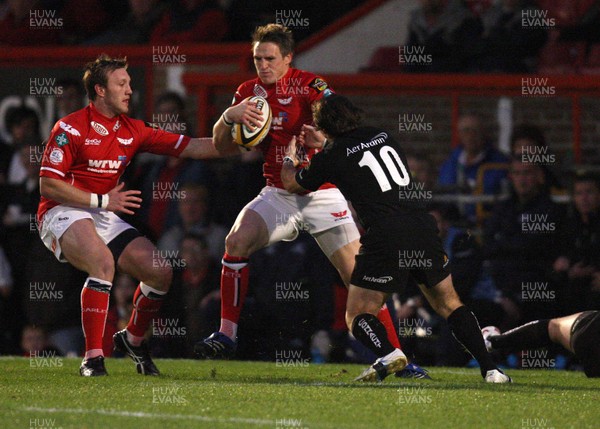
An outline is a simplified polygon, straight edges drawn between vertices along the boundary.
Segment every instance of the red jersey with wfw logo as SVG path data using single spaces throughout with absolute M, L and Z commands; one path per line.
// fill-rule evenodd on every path
M 179 156 L 191 139 L 182 135 L 166 132 L 140 120 L 131 118 L 123 114 L 109 118 L 98 112 L 91 102 L 88 106 L 61 119 L 55 124 L 47 141 L 41 164 L 40 177 L 47 177 L 64 181 L 84 191 L 105 195 L 117 185 L 120 177 L 137 152 L 149 152 L 162 155 Z M 42 197 L 38 209 L 38 220 L 42 221 L 45 212 L 61 203 Z
M 256 95 L 264 97 L 268 102 L 271 108 L 273 117 L 270 131 L 257 148 L 262 151 L 264 156 L 263 173 L 268 186 L 274 186 L 283 189 L 280 174 L 284 156 L 288 156 L 288 146 L 292 137 L 299 135 L 303 124 L 312 124 L 312 103 L 333 92 L 324 79 L 312 73 L 296 69 L 290 68 L 287 73 L 273 84 L 269 85 L 264 84 L 258 77 L 242 83 L 237 90 L 232 104 L 236 105 L 248 97 Z M 314 149 L 305 148 L 304 166 L 316 151 Z M 335 186 L 330 184 L 326 184 L 319 189 L 331 188 Z

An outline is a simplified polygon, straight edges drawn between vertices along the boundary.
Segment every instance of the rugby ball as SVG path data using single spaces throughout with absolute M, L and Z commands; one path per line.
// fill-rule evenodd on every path
M 266 99 L 260 96 L 247 97 L 251 100 L 249 101 L 255 101 L 258 109 L 262 111 L 263 115 L 263 122 L 259 124 L 255 129 L 248 128 L 246 125 L 238 123 L 234 123 L 231 130 L 233 141 L 237 144 L 244 147 L 253 147 L 261 143 L 268 133 L 272 122 L 272 114 L 271 109 Z
M 486 326 L 481 330 L 485 345 L 488 352 L 489 352 L 493 351 L 491 342 L 487 339 L 491 336 L 501 335 L 501 332 L 497 327 L 493 326 Z

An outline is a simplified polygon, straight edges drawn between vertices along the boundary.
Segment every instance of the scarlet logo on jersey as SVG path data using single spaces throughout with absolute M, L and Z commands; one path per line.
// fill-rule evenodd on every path
M 287 105 L 291 103 L 292 99 L 291 95 L 289 98 L 283 99 L 277 98 L 278 102 L 283 105 Z
M 117 136 L 117 140 L 123 145 L 130 145 L 132 143 L 133 139 L 133 138 L 128 139 L 118 138 Z
M 59 124 L 60 128 L 69 133 L 75 136 L 79 136 L 81 135 L 79 131 L 68 124 L 62 121 L 60 121 Z
M 102 125 L 94 121 L 91 121 L 91 125 L 94 130 L 99 134 L 105 136 L 109 134 L 108 130 Z
M 331 213 L 331 215 L 337 218 L 342 218 L 346 216 L 347 214 L 347 210 L 343 210 L 345 211 L 339 212 Z

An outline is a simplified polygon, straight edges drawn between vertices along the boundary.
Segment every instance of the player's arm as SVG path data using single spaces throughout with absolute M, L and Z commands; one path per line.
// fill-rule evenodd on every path
M 215 148 L 222 153 L 227 153 L 235 147 L 239 152 L 239 147 L 234 142 L 231 133 L 231 129 L 234 123 L 242 123 L 251 128 L 256 128 L 256 124 L 262 122 L 262 112 L 256 108 L 256 103 L 246 99 L 235 105 L 228 107 L 223 113 L 217 122 L 213 125 L 213 139 Z
M 236 155 L 239 155 L 239 149 L 237 145 L 230 147 L 225 147 L 222 151 L 218 150 L 213 143 L 213 139 L 209 137 L 210 138 L 192 138 L 179 156 L 182 158 L 205 159 Z
M 116 212 L 118 211 L 127 214 L 134 215 L 133 209 L 138 209 L 142 200 L 139 196 L 142 192 L 138 190 L 133 190 L 121 191 L 125 183 L 120 183 L 108 193 L 103 195 L 91 193 L 80 189 L 68 183 L 61 180 L 45 176 L 40 176 L 40 192 L 42 196 L 62 204 L 75 207 L 88 208 L 103 208 L 109 211 Z
M 293 193 L 301 193 L 306 192 L 306 189 L 304 188 L 297 182 L 296 177 L 297 169 L 294 162 L 290 157 L 286 157 L 283 162 L 283 165 L 281 171 L 281 180 L 284 187 L 288 192 Z

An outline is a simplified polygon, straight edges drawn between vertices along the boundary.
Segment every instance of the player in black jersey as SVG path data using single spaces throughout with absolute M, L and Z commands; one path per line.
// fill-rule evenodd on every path
M 384 328 L 375 316 L 389 294 L 402 288 L 410 276 L 416 280 L 425 296 L 436 311 L 448 321 L 454 335 L 479 362 L 482 375 L 486 382 L 505 383 L 512 380 L 497 368 L 485 346 L 477 320 L 474 315 L 460 300 L 454 289 L 448 266 L 449 262 L 437 233 L 437 226 L 433 217 L 426 212 L 421 202 L 404 196 L 412 182 L 405 154 L 399 144 L 383 130 L 370 127 L 360 127 L 362 112 L 343 96 L 332 95 L 316 103 L 313 112 L 314 125 L 325 134 L 327 140 L 321 151 L 313 157 L 308 167 L 297 171 L 298 160 L 293 156 L 285 158 L 281 176 L 285 190 L 297 193 L 316 190 L 324 182 L 334 183 L 352 203 L 366 231 L 361 240 L 361 246 L 351 279 L 346 312 L 346 322 L 353 335 L 379 357 L 357 380 L 368 381 L 381 380 L 407 363 L 406 358 L 388 342 Z M 292 139 L 290 153 L 295 154 L 296 139 Z
M 518 350 L 542 348 L 548 347 L 554 343 L 559 344 L 574 354 L 582 364 L 587 377 L 600 377 L 600 311 L 587 311 L 558 318 L 533 321 L 499 335 L 492 335 L 487 338 L 493 349 L 507 349 Z

